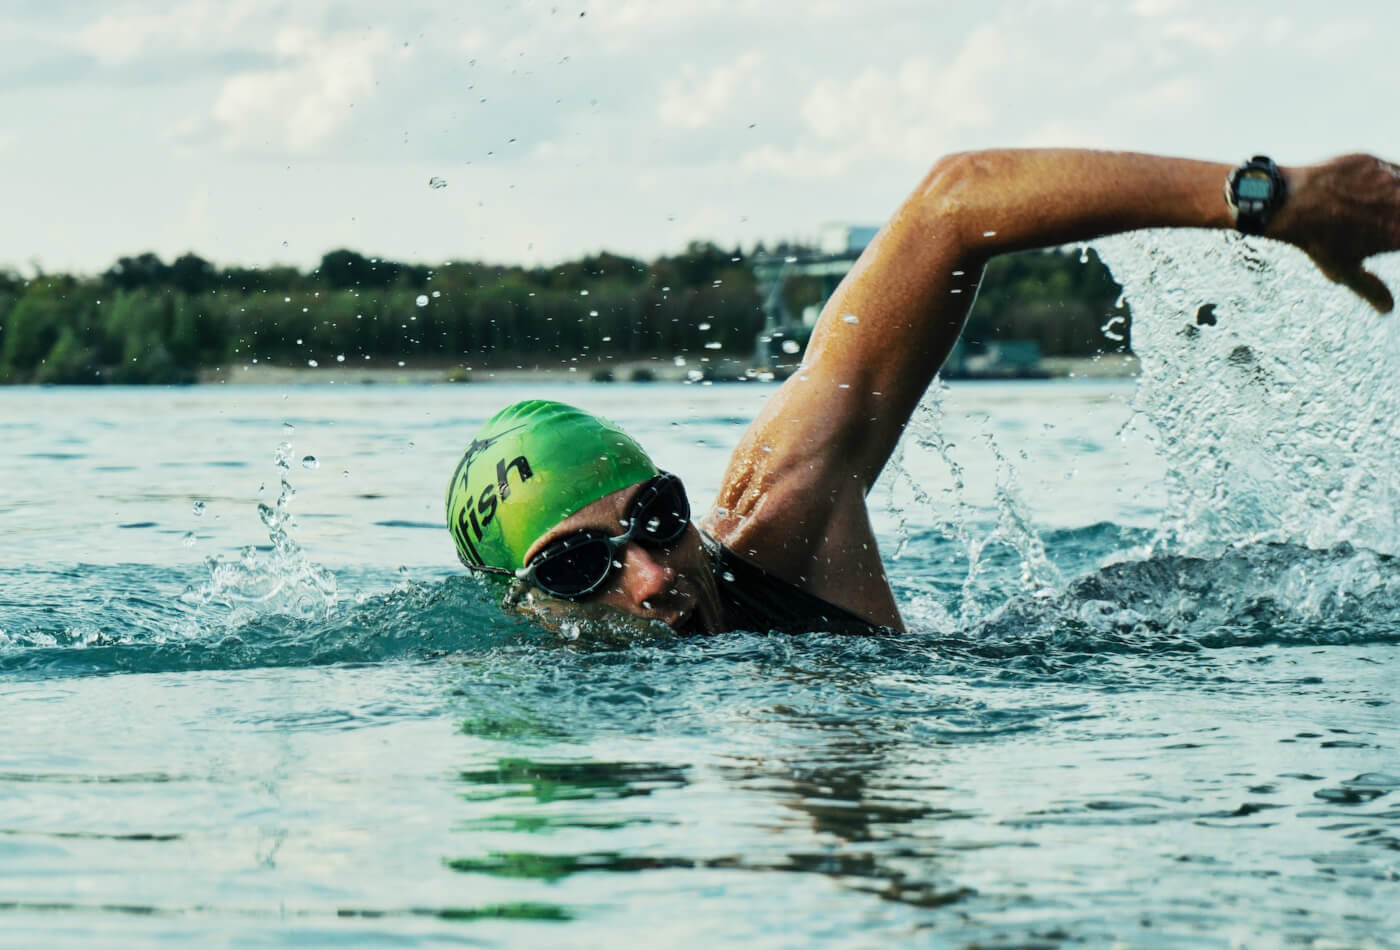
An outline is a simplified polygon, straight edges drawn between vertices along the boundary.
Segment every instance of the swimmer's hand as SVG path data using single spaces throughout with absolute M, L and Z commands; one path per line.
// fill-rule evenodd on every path
M 1394 308 L 1394 297 L 1383 281 L 1363 266 L 1365 258 L 1400 249 L 1400 167 L 1366 154 L 1351 154 L 1312 166 L 1288 168 L 1285 173 L 1289 184 L 1288 200 L 1265 233 L 1293 244 L 1306 252 L 1326 277 L 1353 290 L 1383 314 Z

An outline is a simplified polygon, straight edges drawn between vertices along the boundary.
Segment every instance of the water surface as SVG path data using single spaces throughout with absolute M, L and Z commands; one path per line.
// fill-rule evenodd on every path
M 658 945 L 1029 947 L 1393 947 L 1400 924 L 1400 719 L 1395 706 L 1400 583 L 1395 536 L 1395 354 L 1383 324 L 1273 258 L 1229 286 L 1209 261 L 1255 248 L 1211 240 L 1110 245 L 1104 254 L 1135 294 L 1143 382 L 966 384 L 930 395 L 871 502 L 910 635 L 875 639 L 738 633 L 699 641 L 597 629 L 567 640 L 501 612 L 498 592 L 458 571 L 441 517 L 443 484 L 469 432 L 501 404 L 528 394 L 570 399 L 621 421 L 707 505 L 733 442 L 770 386 L 334 386 L 0 391 L 0 690 L 6 712 L 0 756 L 0 940 L 23 946 L 594 946 L 613 941 Z M 1194 321 L 1202 302 L 1217 304 L 1216 325 Z M 1319 321 L 1300 331 L 1302 300 Z

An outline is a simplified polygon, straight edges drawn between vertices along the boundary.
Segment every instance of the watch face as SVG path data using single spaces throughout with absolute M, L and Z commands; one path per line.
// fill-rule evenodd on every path
M 1245 200 L 1261 201 L 1268 200 L 1272 195 L 1273 190 L 1272 183 L 1268 177 L 1264 176 L 1247 175 L 1240 178 L 1237 183 L 1236 190 L 1238 197 Z

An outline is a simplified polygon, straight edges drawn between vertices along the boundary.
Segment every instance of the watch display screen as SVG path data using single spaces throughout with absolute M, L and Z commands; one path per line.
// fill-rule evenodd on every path
M 1240 198 L 1251 200 L 1266 200 L 1272 195 L 1272 182 L 1267 177 L 1243 177 L 1237 183 L 1237 193 Z

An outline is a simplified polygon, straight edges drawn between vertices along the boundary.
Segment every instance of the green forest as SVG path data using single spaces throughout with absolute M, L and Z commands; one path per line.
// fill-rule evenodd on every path
M 343 249 L 326 253 L 316 269 L 220 267 L 190 252 L 168 263 L 151 253 L 122 258 L 99 276 L 45 274 L 27 278 L 0 269 L 0 382 L 54 384 L 192 383 L 203 370 L 255 363 L 288 366 L 413 364 L 460 368 L 458 379 L 477 369 L 587 365 L 716 353 L 745 360 L 765 324 L 753 264 L 760 256 L 810 253 L 794 245 L 744 252 L 697 241 L 677 255 L 645 261 L 604 253 L 549 267 L 528 268 L 461 261 L 431 266 L 390 261 Z M 1119 301 L 1120 290 L 1093 252 L 1051 250 L 1007 256 L 991 262 L 963 338 L 970 350 L 997 340 L 1035 340 L 1047 356 L 1082 356 L 1128 348 L 1123 320 L 1109 339 L 1101 329 L 1112 315 L 1128 313 Z M 792 313 L 821 300 L 819 284 L 790 280 L 784 293 Z

